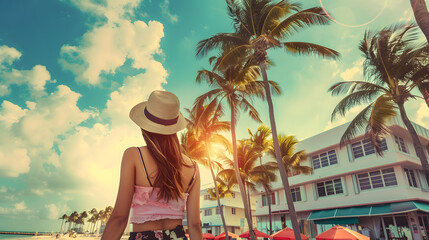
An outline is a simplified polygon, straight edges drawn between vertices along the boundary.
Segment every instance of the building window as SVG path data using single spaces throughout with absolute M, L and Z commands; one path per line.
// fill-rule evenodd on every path
M 212 209 L 205 209 L 204 212 L 204 216 L 208 216 L 212 215 Z
M 232 214 L 235 215 L 236 215 L 236 208 L 231 208 L 232 210 Z
M 220 208 L 218 207 L 216 207 L 216 215 L 219 215 L 220 213 Z
M 298 188 L 292 188 L 291 191 L 293 202 L 295 202 L 302 201 L 301 194 L 299 186 Z
M 358 180 L 360 188 L 360 190 L 366 190 L 391 186 L 396 186 L 397 182 L 393 167 L 387 169 L 374 171 L 366 173 L 362 173 L 357 175 Z
M 338 162 L 335 150 L 331 150 L 331 151 L 326 152 L 313 156 L 312 155 L 313 168 L 316 169 L 329 166 L 335 164 L 339 163 Z
M 235 198 L 235 193 L 233 192 L 232 194 L 231 192 L 232 198 Z
M 373 154 L 375 153 L 375 149 L 373 145 L 372 144 L 370 139 L 365 139 L 354 143 L 351 145 L 354 158 L 356 159 L 367 155 Z M 384 138 L 381 142 L 381 149 L 382 151 L 386 151 L 388 149 L 387 146 L 386 141 Z
M 317 183 L 318 196 L 321 197 L 332 195 L 341 194 L 343 193 L 342 183 L 341 178 L 336 178 L 338 179 L 335 179 L 327 181 Z
M 417 183 L 414 170 L 409 169 L 405 168 L 404 169 L 404 170 L 406 174 L 408 180 L 409 186 L 417 188 Z
M 204 194 L 204 200 L 211 200 L 211 195 L 210 194 L 206 194 L 205 196 Z
M 397 143 L 398 150 L 399 150 L 405 153 L 408 153 L 408 151 L 406 147 L 404 139 L 400 137 L 394 136 L 395 140 L 396 145 Z
M 262 205 L 263 207 L 268 205 L 268 202 L 265 194 L 263 195 L 262 196 Z M 275 205 L 276 204 L 275 193 L 276 192 L 272 192 L 271 195 L 271 205 Z

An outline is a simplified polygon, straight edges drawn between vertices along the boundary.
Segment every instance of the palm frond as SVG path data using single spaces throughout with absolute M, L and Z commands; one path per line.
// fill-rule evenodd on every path
M 300 11 L 292 15 L 280 22 L 275 26 L 270 29 L 269 34 L 274 37 L 280 39 L 284 39 L 284 38 L 292 36 L 292 34 L 297 32 L 300 30 L 316 25 L 327 25 L 331 22 L 329 18 L 325 13 L 322 8 L 318 7 L 312 8 Z
M 340 54 L 336 51 L 332 49 L 319 45 L 311 43 L 305 42 L 283 42 L 283 44 L 287 52 L 298 55 L 316 55 L 329 58 L 336 59 L 340 57 Z
M 382 138 L 390 132 L 389 127 L 388 129 L 388 124 L 393 117 L 397 115 L 396 110 L 397 108 L 390 95 L 384 94 L 377 98 L 373 105 L 368 121 L 368 125 L 366 131 L 370 138 L 372 143 L 375 148 L 378 155 L 382 156 L 381 142 Z
M 377 90 L 361 90 L 363 91 L 359 91 L 351 93 L 342 99 L 337 105 L 334 109 L 331 116 L 331 122 L 335 119 L 337 115 L 344 116 L 345 116 L 346 112 L 350 110 L 352 108 L 362 104 L 367 104 L 373 101 L 375 97 L 381 93 Z
M 373 106 L 373 102 L 366 107 L 352 120 L 347 128 L 343 134 L 340 141 L 340 147 L 342 147 L 346 145 L 352 138 L 356 136 L 357 132 L 361 131 L 366 129 L 366 127 L 368 124 L 368 118 Z

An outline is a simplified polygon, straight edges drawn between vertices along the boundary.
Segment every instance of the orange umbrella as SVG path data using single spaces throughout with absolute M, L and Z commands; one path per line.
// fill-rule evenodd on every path
M 275 233 L 268 237 L 275 240 L 295 240 L 295 238 L 294 231 L 290 228 L 286 228 L 284 229 L 279 231 Z M 310 239 L 306 236 L 302 234 L 301 235 L 301 239 L 304 240 L 308 240 Z
M 225 232 L 224 232 L 219 235 L 215 237 L 215 240 L 219 240 L 226 239 L 225 234 Z M 238 238 L 239 236 L 233 233 L 229 232 L 228 233 L 229 238 Z
M 259 237 L 268 238 L 269 236 L 269 235 L 263 232 L 259 231 L 255 229 L 253 229 L 255 236 L 255 237 Z M 247 231 L 244 233 L 239 235 L 240 238 L 250 238 L 250 234 L 249 231 Z
M 370 238 L 364 235 L 354 231 L 348 228 L 340 226 L 341 225 L 337 225 L 320 234 L 316 236 L 316 240 L 369 240 Z
M 215 239 L 215 236 L 209 233 L 205 233 L 202 235 L 203 239 Z

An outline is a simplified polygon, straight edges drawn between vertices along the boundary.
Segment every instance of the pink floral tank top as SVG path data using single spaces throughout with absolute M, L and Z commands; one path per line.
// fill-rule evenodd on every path
M 149 221 L 153 221 L 163 219 L 184 219 L 184 212 L 187 198 L 189 194 L 185 192 L 182 197 L 175 200 L 171 200 L 167 201 L 162 199 L 158 200 L 158 196 L 159 188 L 153 187 L 151 182 L 148 176 L 142 156 L 139 148 L 137 148 L 139 152 L 142 162 L 146 176 L 151 186 L 150 187 L 140 186 L 135 185 L 134 189 L 134 193 L 132 201 L 130 222 L 140 224 Z M 193 183 L 195 176 L 195 169 L 194 174 L 191 181 L 188 186 L 189 187 Z M 195 162 L 194 165 L 195 168 Z

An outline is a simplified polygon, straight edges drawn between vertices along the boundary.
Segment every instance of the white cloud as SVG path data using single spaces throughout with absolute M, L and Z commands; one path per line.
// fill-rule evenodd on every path
M 146 23 L 142 21 L 136 21 L 132 22 L 126 18 L 133 13 L 133 9 L 139 4 L 139 1 L 125 0 L 118 1 L 108 0 L 103 2 L 103 6 L 93 2 L 77 1 L 71 1 L 82 10 L 91 12 L 107 18 L 105 22 L 97 25 L 88 32 L 84 34 L 78 46 L 63 45 L 61 49 L 61 57 L 59 62 L 64 69 L 72 71 L 76 76 L 76 80 L 84 84 L 96 85 L 102 82 L 101 76 L 104 74 L 114 74 L 119 67 L 123 66 L 127 59 L 131 60 L 133 68 L 140 69 L 144 69 L 149 63 L 153 55 L 161 53 L 160 46 L 160 40 L 164 36 L 162 24 L 153 20 Z
M 51 77 L 45 66 L 39 65 L 34 66 L 31 70 L 21 70 L 15 69 L 10 66 L 14 61 L 20 58 L 21 54 L 14 48 L 13 48 L 4 45 L 0 47 L 0 77 L 2 81 L 0 85 L 0 96 L 4 96 L 10 93 L 9 88 L 10 85 L 27 85 L 32 96 L 36 96 L 37 97 L 43 95 L 44 93 L 46 83 L 51 79 Z
M 363 73 L 362 66 L 363 62 L 362 60 L 358 60 L 353 63 L 353 67 L 347 69 L 340 74 L 340 77 L 345 81 L 351 81 L 362 80 L 363 78 Z
M 176 14 L 172 14 L 169 9 L 169 0 L 164 0 L 164 2 L 160 4 L 161 12 L 163 15 L 169 19 L 171 23 L 177 23 L 178 21 L 178 16 Z
M 47 211 L 44 211 L 40 212 L 41 217 L 44 218 L 53 219 L 55 220 L 62 216 L 64 213 L 70 211 L 70 208 L 65 204 L 62 206 L 57 206 L 56 204 L 50 203 L 52 204 L 45 204 L 44 206 L 46 210 Z
M 20 58 L 22 54 L 16 49 L 12 47 L 8 47 L 8 46 L 3 45 L 1 46 L 0 47 L 0 70 L 5 67 L 6 64 L 10 65 L 16 60 Z
M 20 118 L 24 116 L 27 111 L 27 109 L 23 109 L 17 105 L 14 104 L 6 100 L 4 100 L 1 105 L 0 112 L 0 124 L 2 123 L 6 125 L 6 127 L 10 127 L 12 124 L 18 122 Z
M 26 149 L 20 148 L 10 149 L 6 148 L 2 145 L 0 148 L 0 177 L 17 177 L 21 174 L 29 172 L 30 167 L 30 159 L 28 153 Z
M 26 202 L 22 201 L 18 203 L 17 203 L 14 205 L 16 210 L 21 211 L 26 209 L 27 208 L 25 203 Z
M 416 122 L 417 123 L 429 129 L 429 110 L 427 105 L 422 101 L 420 104 L 415 116 Z

